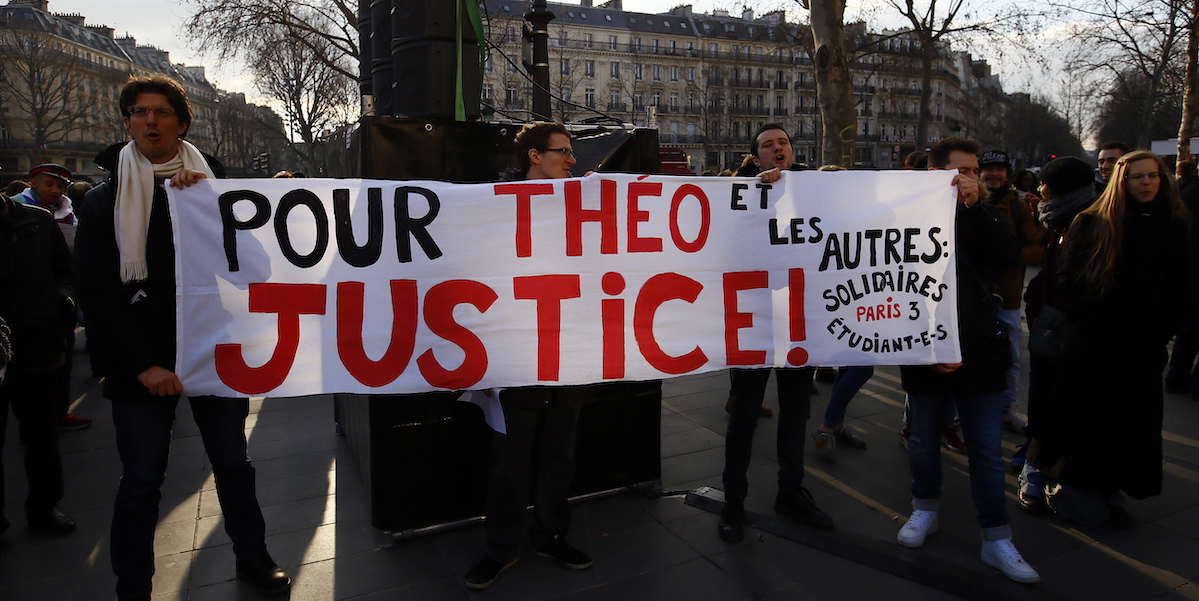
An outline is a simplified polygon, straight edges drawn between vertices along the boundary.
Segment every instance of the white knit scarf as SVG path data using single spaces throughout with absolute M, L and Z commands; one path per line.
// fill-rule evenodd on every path
M 124 283 L 145 280 L 148 276 L 146 249 L 148 228 L 155 190 L 155 182 L 171 177 L 182 169 L 201 172 L 211 179 L 215 177 L 200 151 L 187 141 L 179 139 L 177 155 L 167 163 L 153 164 L 138 150 L 135 143 L 126 144 L 119 154 L 114 226 L 120 260 L 120 277 Z

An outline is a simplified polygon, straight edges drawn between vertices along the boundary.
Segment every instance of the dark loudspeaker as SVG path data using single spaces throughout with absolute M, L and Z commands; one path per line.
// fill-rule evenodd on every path
M 394 86 L 393 94 L 394 110 L 392 114 L 409 117 L 436 117 L 453 119 L 455 110 L 455 74 L 457 69 L 454 42 L 416 42 L 392 47 Z M 467 120 L 477 120 L 480 115 L 480 76 L 477 45 L 464 43 L 462 47 L 462 68 L 463 96 Z
M 371 34 L 372 29 L 371 8 L 371 0 L 359 0 L 358 19 L 359 43 L 359 72 L 360 92 L 364 95 L 373 95 L 372 69 Z
M 398 44 L 406 44 L 419 41 L 455 41 L 455 26 L 457 22 L 456 5 L 464 0 L 394 0 L 391 25 L 392 35 Z M 463 43 L 478 43 L 477 36 L 467 17 L 465 6 L 463 6 L 461 27 Z
M 374 101 L 375 113 L 379 115 L 390 115 L 394 113 L 393 81 L 393 61 L 389 58 L 373 60 L 370 76 L 374 93 Z

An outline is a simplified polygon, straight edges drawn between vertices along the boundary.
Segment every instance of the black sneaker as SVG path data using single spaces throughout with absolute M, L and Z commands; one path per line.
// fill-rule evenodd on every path
M 1108 507 L 1110 516 L 1109 523 L 1120 528 L 1131 528 L 1133 524 L 1130 514 L 1124 509 L 1123 505 L 1109 502 Z
M 27 514 L 28 523 L 30 527 L 51 534 L 60 536 L 74 533 L 77 527 L 76 522 L 56 506 L 39 513 Z
M 738 542 L 743 537 L 744 515 L 744 503 L 743 499 L 731 498 L 726 498 L 725 504 L 721 512 L 721 516 L 718 525 L 718 533 L 721 539 L 726 542 L 733 543 Z
M 588 568 L 593 565 L 593 559 L 583 552 L 573 547 L 560 535 L 555 535 L 549 541 L 533 549 L 534 554 L 553 559 L 565 568 L 579 570 Z
M 291 586 L 291 580 L 287 573 L 274 561 L 268 553 L 264 551 L 252 559 L 248 560 L 237 560 L 236 565 L 236 574 L 237 578 L 250 582 L 260 594 L 268 596 L 283 593 Z
M 843 427 L 836 430 L 835 435 L 836 444 L 844 448 L 861 449 L 867 448 L 867 442 L 853 434 L 850 430 Z
M 798 492 L 786 493 L 780 492 L 776 497 L 774 508 L 776 512 L 811 526 L 824 529 L 831 529 L 835 526 L 832 518 L 818 508 L 815 504 L 809 491 L 801 487 Z
M 506 562 L 485 557 L 467 572 L 464 578 L 464 583 L 468 588 L 478 590 L 484 589 L 492 585 L 501 572 L 515 564 L 517 560 L 514 558 Z
M 1026 512 L 1033 515 L 1052 515 L 1053 511 L 1050 507 L 1043 495 L 1034 496 L 1026 494 L 1023 490 L 1018 490 L 1017 495 L 1018 503 L 1021 509 Z

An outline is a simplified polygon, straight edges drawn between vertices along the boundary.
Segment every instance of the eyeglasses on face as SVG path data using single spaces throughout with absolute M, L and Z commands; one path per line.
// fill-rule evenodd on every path
M 163 118 L 171 117 L 175 115 L 175 110 L 170 107 L 161 107 L 151 108 L 139 106 L 130 108 L 130 115 L 138 117 L 146 117 L 149 113 L 153 112 L 156 117 Z
M 540 152 L 556 152 L 561 153 L 564 158 L 568 159 L 576 156 L 573 150 L 568 148 L 547 148 L 543 149 L 540 149 Z
M 1126 179 L 1132 181 L 1140 181 L 1147 178 L 1149 181 L 1153 181 L 1157 180 L 1161 178 L 1161 172 L 1148 172 L 1150 173 L 1132 174 L 1126 175 Z

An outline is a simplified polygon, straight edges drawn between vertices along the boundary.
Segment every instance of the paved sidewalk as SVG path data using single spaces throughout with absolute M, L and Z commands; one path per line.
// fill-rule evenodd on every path
M 970 599 L 1199 600 L 1199 403 L 1178 395 L 1166 395 L 1165 490 L 1161 497 L 1128 503 L 1134 528 L 1084 527 L 1023 514 L 1014 501 L 1015 476 L 1008 475 L 1009 509 L 1017 545 L 1045 579 L 1035 587 L 1014 584 L 980 562 L 978 534 L 969 497 L 965 456 L 943 453 L 946 480 L 940 531 L 917 551 L 898 546 L 893 539 L 909 510 L 907 457 L 896 436 L 903 403 L 896 368 L 881 368 L 850 406 L 847 423 L 871 444 L 867 450 L 837 450 L 834 464 L 817 461 L 809 443 L 807 484 L 820 506 L 838 521 L 834 532 L 817 531 L 779 519 L 770 509 L 775 489 L 774 418 L 760 420 L 747 503 L 755 525 L 740 544 L 726 545 L 716 537 L 716 518 L 695 495 L 690 505 L 684 494 L 702 487 L 720 488 L 728 374 L 723 372 L 674 379 L 664 383 L 661 456 L 665 496 L 655 499 L 627 493 L 575 505 L 571 541 L 596 556 L 594 569 L 570 573 L 526 551 L 490 590 L 468 594 L 460 579 L 481 551 L 482 529 L 478 524 L 392 543 L 371 527 L 365 490 L 345 440 L 335 435 L 329 397 L 253 401 L 248 430 L 273 555 L 296 579 L 289 598 L 316 601 L 351 599 L 621 600 L 858 599 L 917 600 Z M 26 488 L 14 418 L 10 420 L 4 451 L 8 515 L 14 526 L 0 539 L 0 599 L 7 601 L 110 600 L 114 583 L 108 559 L 108 527 L 119 470 L 110 414 L 96 382 L 83 376 L 89 362 L 80 349 L 76 358 L 76 413 L 96 420 L 90 429 L 61 435 L 67 483 L 62 507 L 79 522 L 79 532 L 59 539 L 27 530 L 21 510 Z M 250 587 L 233 580 L 233 555 L 223 529 L 211 474 L 186 403 L 181 403 L 156 544 L 155 599 L 261 599 Z M 813 400 L 813 418 L 821 415 L 831 387 L 824 384 Z M 1010 456 L 1021 436 L 1005 434 L 1006 454 Z

